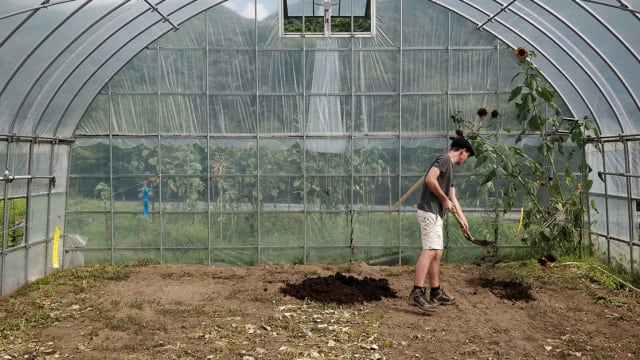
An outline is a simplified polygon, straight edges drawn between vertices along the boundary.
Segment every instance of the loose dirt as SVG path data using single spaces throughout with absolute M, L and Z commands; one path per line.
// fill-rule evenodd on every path
M 221 267 L 174 265 L 154 265 L 119 267 L 97 267 L 67 270 L 33 284 L 11 296 L 0 297 L 0 359 L 45 359 L 64 358 L 89 359 L 417 359 L 640 359 L 640 298 L 635 290 L 624 289 L 610 290 L 595 282 L 584 265 L 559 262 L 549 267 L 541 267 L 534 261 L 488 265 L 443 264 L 441 268 L 442 287 L 458 299 L 456 305 L 439 307 L 433 315 L 427 315 L 405 303 L 412 284 L 413 266 L 371 266 L 361 263 L 334 265 L 264 265 L 248 267 Z

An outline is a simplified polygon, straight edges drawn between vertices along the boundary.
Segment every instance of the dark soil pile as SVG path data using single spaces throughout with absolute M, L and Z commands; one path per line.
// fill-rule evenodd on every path
M 530 285 L 526 285 L 518 281 L 512 280 L 500 280 L 492 278 L 479 278 L 479 284 L 481 287 L 489 289 L 489 291 L 497 297 L 502 299 L 514 301 L 522 301 L 526 302 L 535 301 L 534 297 L 531 293 L 532 289 Z
M 300 300 L 311 300 L 321 303 L 350 304 L 379 301 L 383 298 L 398 298 L 396 291 L 390 288 L 388 280 L 383 278 L 378 279 L 367 277 L 361 279 L 338 272 L 333 275 L 308 278 L 297 284 L 287 283 L 281 288 L 280 292 Z M 492 278 L 482 278 L 474 280 L 479 286 L 488 290 L 497 297 L 505 300 L 529 302 L 536 300 L 532 294 L 532 287 L 515 280 L 503 280 Z
M 287 283 L 279 290 L 284 294 L 294 297 L 301 300 L 313 300 L 322 303 L 350 304 L 379 301 L 383 298 L 397 298 L 396 292 L 390 288 L 388 280 L 383 278 L 378 279 L 367 277 L 360 279 L 337 272 L 333 275 L 322 277 L 305 278 L 300 284 Z

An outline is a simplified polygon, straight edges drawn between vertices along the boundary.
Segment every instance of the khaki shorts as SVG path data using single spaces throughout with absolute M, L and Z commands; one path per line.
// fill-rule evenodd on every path
M 417 212 L 417 218 L 420 226 L 422 246 L 424 250 L 428 249 L 439 250 L 443 250 L 443 221 L 441 217 L 434 213 L 425 211 L 418 209 Z

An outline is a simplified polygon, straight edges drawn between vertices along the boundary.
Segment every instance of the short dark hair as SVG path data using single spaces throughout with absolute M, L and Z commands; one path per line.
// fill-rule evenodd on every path
M 461 136 L 454 138 L 451 144 L 451 149 L 457 148 L 458 149 L 465 149 L 469 152 L 469 156 L 474 156 L 475 154 L 474 150 L 470 142 L 465 138 Z

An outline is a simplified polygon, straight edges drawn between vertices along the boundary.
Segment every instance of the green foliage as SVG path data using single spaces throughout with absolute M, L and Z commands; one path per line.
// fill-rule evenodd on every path
M 111 195 L 111 190 L 109 184 L 102 182 L 101 182 L 96 185 L 94 191 L 96 198 L 102 200 L 105 204 L 109 202 Z
M 24 238 L 24 223 L 26 218 L 27 206 L 27 198 L 18 198 L 9 200 L 10 211 L 9 209 L 9 216 L 8 235 L 7 248 L 18 245 Z M 4 210 L 5 202 L 4 200 L 0 200 L 0 230 L 4 226 Z M 0 231 L 0 248 L 2 247 L 4 240 L 4 232 Z
M 165 176 L 164 197 L 170 201 L 180 201 L 183 205 L 183 209 L 191 209 L 195 208 L 199 195 L 205 188 L 205 182 L 199 177 L 194 175 L 200 175 L 204 172 L 201 160 L 202 157 L 197 146 L 186 146 L 167 146 L 163 147 L 162 158 L 162 164 L 160 167 L 160 162 L 158 157 L 153 157 L 149 159 L 149 163 L 155 166 L 157 173 L 162 173 L 181 175 L 191 175 L 193 176 Z
M 331 18 L 331 33 L 349 33 L 354 32 L 358 33 L 363 32 L 371 32 L 371 20 L 367 18 L 353 18 L 353 22 L 351 17 L 338 17 L 336 16 Z M 304 22 L 305 28 L 304 32 L 309 33 L 324 33 L 324 16 L 309 16 L 304 18 Z M 285 33 L 302 33 L 303 25 L 303 19 L 300 17 L 289 17 L 284 20 L 284 27 Z M 353 31 L 352 28 L 352 22 L 353 24 Z
M 124 266 L 104 265 L 92 265 L 80 268 L 76 268 L 69 270 L 72 279 L 85 281 L 86 282 L 115 281 L 123 281 L 128 279 L 131 274 L 131 268 Z
M 594 127 L 590 120 L 571 122 L 569 128 L 562 124 L 562 115 L 558 106 L 554 103 L 555 91 L 544 82 L 539 70 L 528 58 L 520 60 L 521 70 L 513 77 L 514 87 L 508 100 L 514 104 L 517 123 L 522 127 L 515 135 L 515 143 L 509 144 L 500 138 L 500 134 L 486 131 L 495 125 L 499 117 L 496 110 L 489 115 L 485 109 L 479 109 L 477 121 L 467 121 L 454 114 L 452 118 L 474 142 L 477 159 L 475 168 L 488 171 L 481 185 L 497 190 L 505 213 L 509 212 L 519 199 L 524 199 L 523 241 L 538 251 L 559 251 L 563 253 L 575 253 L 579 247 L 587 208 L 584 203 L 584 195 L 592 186 L 587 176 L 591 169 L 582 158 L 587 141 L 587 134 L 599 135 L 598 129 Z
M 353 18 L 353 31 L 352 28 L 352 19 L 349 17 L 332 17 L 332 32 L 342 32 L 346 33 L 355 32 L 371 32 L 371 20 L 367 18 Z
M 307 17 L 304 19 L 305 31 L 303 32 L 312 33 L 324 33 L 323 17 Z M 301 18 L 289 18 L 284 20 L 284 25 L 285 33 L 301 33 L 303 28 L 303 23 Z

